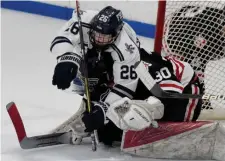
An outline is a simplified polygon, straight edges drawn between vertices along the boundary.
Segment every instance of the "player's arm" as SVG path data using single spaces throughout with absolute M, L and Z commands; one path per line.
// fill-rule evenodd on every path
M 60 30 L 57 35 L 53 40 L 51 43 L 50 50 L 54 55 L 59 56 L 63 54 L 64 53 L 69 52 L 73 52 L 75 46 L 77 41 L 79 40 L 78 29 L 77 23 L 76 19 L 72 18 L 67 22 L 66 22 L 62 28 Z
M 153 53 L 153 54 L 158 56 L 161 61 L 160 63 L 163 64 L 160 69 L 157 70 L 153 73 L 151 73 L 153 77 L 163 90 L 170 92 L 181 93 L 183 93 L 185 88 L 187 87 L 195 76 L 195 73 L 193 69 L 189 63 L 181 61 L 171 56 L 170 56 L 166 58 L 162 57 L 158 54 L 157 53 Z
M 52 82 L 52 84 L 57 86 L 58 89 L 62 89 L 63 90 L 69 88 L 70 86 L 71 81 L 75 78 L 80 65 L 81 57 L 78 53 L 80 52 L 74 52 L 76 44 L 76 43 L 79 39 L 78 31 L 78 27 L 76 25 L 76 19 L 75 21 L 73 17 L 62 27 L 58 34 L 51 43 L 50 50 L 57 58 L 57 63 L 55 68 L 53 77 Z
M 77 77 L 77 73 L 80 67 L 80 63 L 82 58 L 82 55 L 80 55 L 80 41 L 78 24 L 76 16 L 73 16 L 61 29 L 58 34 L 51 43 L 50 50 L 56 57 L 57 55 L 57 65 L 56 65 L 53 77 L 52 84 L 57 86 L 58 88 L 63 90 L 69 88 L 72 80 Z M 88 13 L 84 13 L 82 17 L 84 21 L 82 25 L 84 36 L 87 36 L 87 33 L 89 29 L 89 25 L 85 22 L 89 20 L 90 18 L 90 14 Z
M 151 73 L 153 77 L 163 90 L 172 93 L 196 94 L 200 94 L 202 90 L 202 86 L 200 85 L 199 80 L 192 67 L 188 63 L 181 61 L 178 60 L 173 57 L 168 57 L 168 59 L 161 59 L 163 60 L 162 64 L 164 64 L 161 68 L 155 71 L 155 74 Z M 198 117 L 200 110 L 201 104 L 201 100 L 195 99 L 175 99 L 177 98 L 171 99 L 159 98 L 162 103 L 164 104 L 165 108 L 163 116 L 161 120 L 168 121 L 189 121 L 196 120 Z
M 74 11 L 71 19 L 65 23 L 59 31 L 57 35 L 56 35 L 51 43 L 50 50 L 54 55 L 59 56 L 67 52 L 74 52 L 77 50 L 79 50 L 79 38 L 80 40 L 78 23 L 77 19 L 76 14 Z M 88 11 L 87 12 L 83 12 L 82 17 L 82 26 L 84 37 L 86 37 L 88 32 L 90 28 L 90 24 L 88 24 L 88 23 L 93 15 L 93 13 Z M 78 48 L 75 48 L 76 47 Z

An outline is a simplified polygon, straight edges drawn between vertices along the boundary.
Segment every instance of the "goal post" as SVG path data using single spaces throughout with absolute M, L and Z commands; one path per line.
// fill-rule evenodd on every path
M 162 48 L 162 43 L 163 33 L 164 25 L 165 17 L 166 5 L 166 1 L 164 1 L 160 0 L 159 2 L 158 0 L 158 9 L 157 13 L 156 26 L 155 35 L 154 50 L 155 52 L 160 53 Z
M 154 50 L 155 51 L 165 56 L 172 55 L 181 60 L 187 62 L 192 66 L 199 77 L 204 89 L 204 93 L 215 95 L 220 95 L 225 96 L 225 1 L 184 1 L 170 0 L 166 1 L 158 0 L 158 10 L 156 24 L 156 28 Z M 225 119 L 225 99 L 212 100 L 207 101 L 203 101 L 201 120 L 208 119 L 212 120 Z

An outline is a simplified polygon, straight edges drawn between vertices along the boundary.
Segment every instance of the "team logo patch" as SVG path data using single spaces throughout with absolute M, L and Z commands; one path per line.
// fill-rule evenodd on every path
M 131 43 L 131 45 L 129 45 L 126 43 L 125 42 L 126 50 L 126 51 L 131 52 L 129 53 L 133 54 L 135 47 L 133 47 Z
M 153 65 L 151 63 L 143 62 L 144 65 L 147 70 L 149 70 L 147 69 Z

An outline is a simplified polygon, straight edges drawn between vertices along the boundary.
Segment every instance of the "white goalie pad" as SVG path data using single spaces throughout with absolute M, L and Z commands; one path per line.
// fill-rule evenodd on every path
M 132 131 L 124 132 L 121 147 L 121 149 L 123 152 L 139 156 L 152 158 L 159 159 L 175 159 L 200 160 L 198 159 L 206 160 L 217 159 L 215 160 L 225 161 L 225 123 L 202 121 L 197 122 L 181 122 L 177 123 L 173 122 L 159 122 L 159 128 L 149 128 L 142 131 Z
M 154 120 L 156 119 L 160 119 L 163 117 L 164 111 L 164 106 L 159 99 L 156 98 L 151 96 L 146 100 L 130 100 L 129 98 L 125 97 L 113 103 L 108 109 L 106 116 L 119 128 L 126 131 L 129 130 L 139 131 L 151 126 L 156 127 L 158 126 L 156 121 Z
M 81 104 L 77 112 L 71 116 L 68 120 L 64 121 L 63 123 L 59 125 L 55 128 L 52 131 L 51 129 L 51 133 L 55 133 L 66 132 L 70 130 L 72 125 L 73 127 L 75 123 L 76 124 L 77 121 L 79 123 L 80 122 L 82 113 L 85 111 L 85 105 L 84 101 L 81 101 Z

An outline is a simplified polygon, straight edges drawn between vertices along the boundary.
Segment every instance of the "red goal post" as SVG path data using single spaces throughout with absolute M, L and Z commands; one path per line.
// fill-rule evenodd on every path
M 225 1 L 178 1 L 170 0 L 166 1 L 158 0 L 158 10 L 156 22 L 156 27 L 154 49 L 155 51 L 164 55 L 173 55 L 182 60 L 191 64 L 204 86 L 204 93 L 216 95 L 221 95 L 225 96 Z M 216 100 L 203 101 L 203 112 L 199 119 L 225 119 L 225 99 L 220 99 Z
M 157 14 L 156 25 L 155 38 L 154 47 L 154 51 L 160 53 L 162 48 L 162 43 L 163 33 L 165 18 L 166 5 L 166 1 L 159 0 L 158 3 L 158 9 Z

